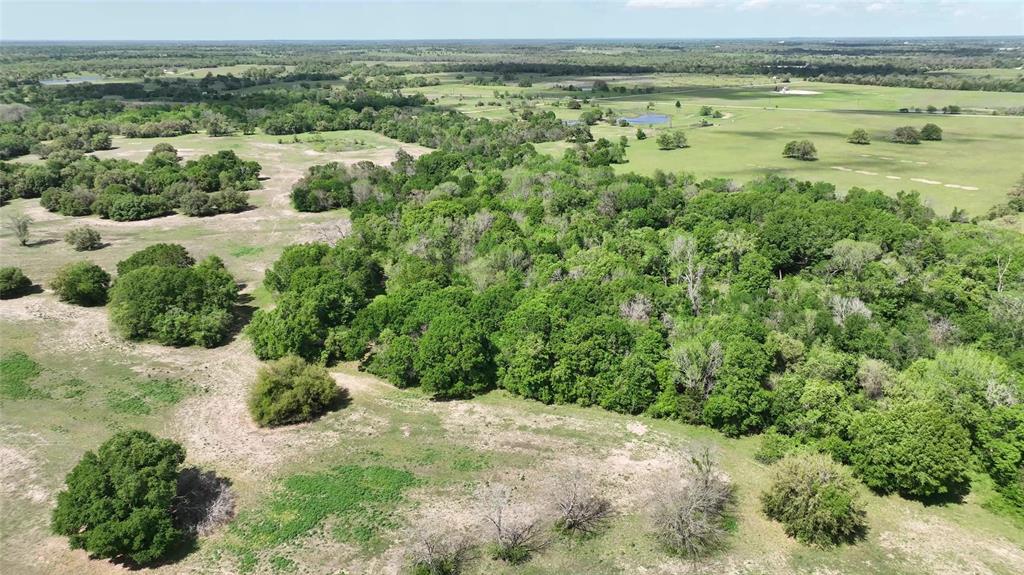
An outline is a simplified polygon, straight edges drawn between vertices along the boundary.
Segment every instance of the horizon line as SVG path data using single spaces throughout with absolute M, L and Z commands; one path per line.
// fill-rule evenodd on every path
M 632 41 L 647 42 L 670 41 L 708 41 L 721 40 L 726 41 L 749 40 L 858 40 L 869 39 L 873 40 L 888 39 L 894 40 L 917 39 L 1016 39 L 1024 41 L 1024 34 L 1016 35 L 905 35 L 795 36 L 705 36 L 679 37 L 630 37 L 626 36 L 562 37 L 523 37 L 437 38 L 386 38 L 364 39 L 338 38 L 301 39 L 295 38 L 215 39 L 115 39 L 87 38 L 48 39 L 44 38 L 8 40 L 0 37 L 0 44 L 63 43 L 136 43 L 140 44 L 183 43 L 195 42 L 204 43 L 331 43 L 410 42 L 529 42 Z

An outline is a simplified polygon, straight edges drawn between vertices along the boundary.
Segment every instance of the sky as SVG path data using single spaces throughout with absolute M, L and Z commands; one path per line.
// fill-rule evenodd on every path
M 626 0 L 58 0 L 0 0 L 0 42 L 34 40 L 133 40 L 137 41 L 254 40 L 548 39 L 645 38 L 672 39 L 731 38 L 971 36 L 1024 36 L 1024 0 Z

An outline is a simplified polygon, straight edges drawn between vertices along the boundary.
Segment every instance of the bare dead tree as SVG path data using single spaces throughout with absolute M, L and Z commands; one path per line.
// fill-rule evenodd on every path
M 493 557 L 514 564 L 520 564 L 529 560 L 531 556 L 546 547 L 547 542 L 537 520 L 524 516 L 512 507 L 512 490 L 502 485 L 493 485 L 484 493 L 486 509 L 485 520 L 494 528 Z
M 724 353 L 720 342 L 716 340 L 705 346 L 697 341 L 685 342 L 673 348 L 672 357 L 677 369 L 677 385 L 685 389 L 699 393 L 703 399 L 707 399 L 713 390 L 716 382 L 716 375 L 722 364 Z
M 868 398 L 873 399 L 878 399 L 882 397 L 889 384 L 895 377 L 895 371 L 884 362 L 879 360 L 865 358 L 860 361 L 856 375 L 857 382 Z
M 670 246 L 669 253 L 679 281 L 686 284 L 687 296 L 690 302 L 692 312 L 696 317 L 701 313 L 701 289 L 706 271 L 706 267 L 700 260 L 696 242 L 692 238 L 685 236 L 676 236 Z
M 999 255 L 996 259 L 998 279 L 996 293 L 1003 293 L 1005 277 L 1008 271 L 1013 259 L 1011 255 Z
M 679 482 L 665 482 L 656 497 L 653 521 L 658 537 L 669 549 L 693 559 L 703 557 L 722 546 L 727 536 L 726 523 L 727 514 L 735 502 L 734 487 L 719 470 L 709 450 L 705 449 L 690 459 L 695 468 L 693 474 Z
M 418 533 L 418 541 L 410 553 L 413 572 L 418 575 L 458 575 L 462 570 L 472 548 L 472 544 L 468 538 L 461 534 L 438 532 Z
M 859 315 L 869 319 L 872 317 L 872 312 L 863 301 L 856 297 L 847 297 L 836 295 L 832 295 L 829 301 L 833 316 L 833 320 L 840 326 L 844 325 L 845 321 L 852 316 Z
M 559 514 L 555 526 L 564 532 L 584 536 L 592 535 L 604 527 L 607 521 L 613 514 L 613 509 L 610 501 L 596 493 L 591 483 L 578 472 L 562 480 L 554 492 L 555 506 Z
M 622 318 L 636 322 L 645 322 L 649 320 L 653 311 L 653 305 L 649 297 L 644 294 L 638 293 L 628 300 L 619 305 L 619 313 Z

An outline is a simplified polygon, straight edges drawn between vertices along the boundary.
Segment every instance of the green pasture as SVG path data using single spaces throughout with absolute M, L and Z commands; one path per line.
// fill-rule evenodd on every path
M 624 134 L 629 140 L 628 163 L 615 166 L 617 171 L 650 174 L 657 170 L 691 172 L 702 178 L 724 177 L 742 182 L 771 172 L 801 179 L 832 181 L 841 193 L 856 186 L 895 194 L 900 191 L 919 191 L 941 215 L 948 214 L 955 206 L 977 216 L 1004 199 L 1007 191 L 1022 173 L 1021 160 L 1024 156 L 1024 116 L 993 116 L 979 111 L 1024 106 L 1024 94 L 899 88 L 794 81 L 789 89 L 820 93 L 780 95 L 768 78 L 746 78 L 756 86 L 717 85 L 720 79 L 710 76 L 670 75 L 653 79 L 661 91 L 652 94 L 596 96 L 595 104 L 621 118 L 651 113 L 670 116 L 672 128 L 686 130 L 691 147 L 685 150 L 658 151 L 654 137 L 663 126 L 647 127 L 648 140 L 635 141 L 635 127 L 621 128 L 601 123 L 591 129 L 595 136 L 616 140 Z M 590 91 L 571 92 L 540 87 L 506 89 L 511 92 L 536 95 L 534 100 L 494 98 L 495 87 L 445 84 L 421 89 L 439 101 L 472 116 L 494 119 L 510 118 L 509 101 L 516 111 L 526 107 L 539 111 L 553 111 L 560 120 L 576 120 L 588 107 L 574 111 L 563 105 L 568 97 L 590 97 Z M 930 121 L 944 129 L 944 141 L 899 146 L 883 140 L 896 127 L 910 125 L 919 128 Z M 818 162 L 787 160 L 780 155 L 786 141 L 809 138 L 819 150 Z M 897 112 L 901 108 L 940 107 L 954 103 L 966 110 L 960 115 Z M 724 113 L 724 119 L 709 119 L 716 125 L 697 129 L 700 107 L 709 106 Z M 856 128 L 866 129 L 874 139 L 870 146 L 849 145 L 845 139 Z M 539 144 L 541 151 L 560 155 L 569 145 L 561 141 Z M 663 89 L 675 82 L 679 89 Z

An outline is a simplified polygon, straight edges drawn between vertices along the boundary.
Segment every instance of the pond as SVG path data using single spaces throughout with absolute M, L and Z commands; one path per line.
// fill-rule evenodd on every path
M 670 117 L 662 114 L 644 114 L 639 116 L 622 118 L 631 124 L 664 124 L 670 122 Z
M 40 80 L 40 84 L 45 85 L 61 85 L 76 84 L 90 82 L 97 82 L 103 80 L 103 78 L 99 76 L 81 76 L 77 77 L 69 77 L 53 78 L 44 80 Z

